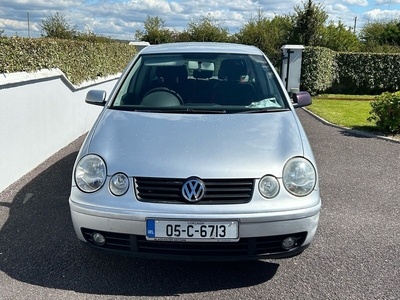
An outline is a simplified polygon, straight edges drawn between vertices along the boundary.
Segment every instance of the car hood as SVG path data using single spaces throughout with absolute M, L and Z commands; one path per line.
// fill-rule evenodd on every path
M 92 131 L 90 140 L 86 152 L 99 154 L 106 161 L 108 175 L 121 172 L 131 176 L 177 178 L 186 178 L 192 176 L 197 176 L 201 178 L 258 178 L 266 174 L 272 174 L 280 178 L 283 166 L 290 157 L 303 155 L 302 141 L 296 118 L 293 111 L 246 114 L 177 114 L 121 111 L 105 109 Z

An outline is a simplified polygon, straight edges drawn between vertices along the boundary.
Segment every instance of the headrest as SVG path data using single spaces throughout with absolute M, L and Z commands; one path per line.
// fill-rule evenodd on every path
M 181 66 L 168 66 L 158 67 L 157 72 L 158 76 L 163 78 L 165 83 L 166 82 L 176 82 L 174 83 L 180 82 L 186 80 L 188 75 L 186 67 L 183 65 Z
M 227 59 L 223 61 L 222 62 L 219 70 L 218 77 L 220 79 L 226 80 L 230 81 L 235 80 L 240 80 L 242 75 L 247 75 L 247 67 L 244 61 L 243 60 L 235 59 Z

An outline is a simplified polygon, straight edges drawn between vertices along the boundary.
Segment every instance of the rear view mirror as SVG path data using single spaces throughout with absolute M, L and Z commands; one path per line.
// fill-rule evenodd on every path
M 307 92 L 296 92 L 298 93 L 293 93 L 292 97 L 294 106 L 296 108 L 307 106 L 312 104 L 312 100 L 311 95 Z
M 188 61 L 188 69 L 193 70 L 209 71 L 212 72 L 214 71 L 214 63 L 210 62 L 194 61 Z
M 100 106 L 104 106 L 106 102 L 106 91 L 100 90 L 89 90 L 87 94 L 85 100 L 86 103 Z

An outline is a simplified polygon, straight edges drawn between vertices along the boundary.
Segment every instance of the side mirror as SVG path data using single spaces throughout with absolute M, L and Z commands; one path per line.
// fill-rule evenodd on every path
M 104 106 L 106 102 L 106 91 L 100 90 L 89 90 L 87 94 L 85 100 L 86 103 L 100 106 Z
M 307 106 L 312 104 L 312 100 L 311 95 L 307 92 L 296 92 L 298 93 L 293 93 L 292 97 L 294 106 L 296 108 Z

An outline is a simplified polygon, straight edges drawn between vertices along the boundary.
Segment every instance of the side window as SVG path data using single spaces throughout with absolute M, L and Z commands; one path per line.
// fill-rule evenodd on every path
M 138 61 L 137 61 L 129 72 L 122 85 L 112 106 L 117 106 L 124 105 L 128 104 L 123 101 L 129 98 L 134 98 L 134 91 L 135 83 L 137 80 L 138 74 L 138 70 L 142 64 L 142 60 L 140 57 Z
M 252 64 L 254 75 L 254 79 L 251 79 L 252 75 L 249 75 L 249 79 L 250 83 L 253 80 L 256 90 L 258 97 L 259 102 L 257 105 L 261 107 L 267 106 L 280 107 L 287 107 L 286 101 L 285 101 L 280 88 L 277 81 L 275 74 L 267 62 L 263 57 L 259 56 L 253 56 L 252 59 Z

